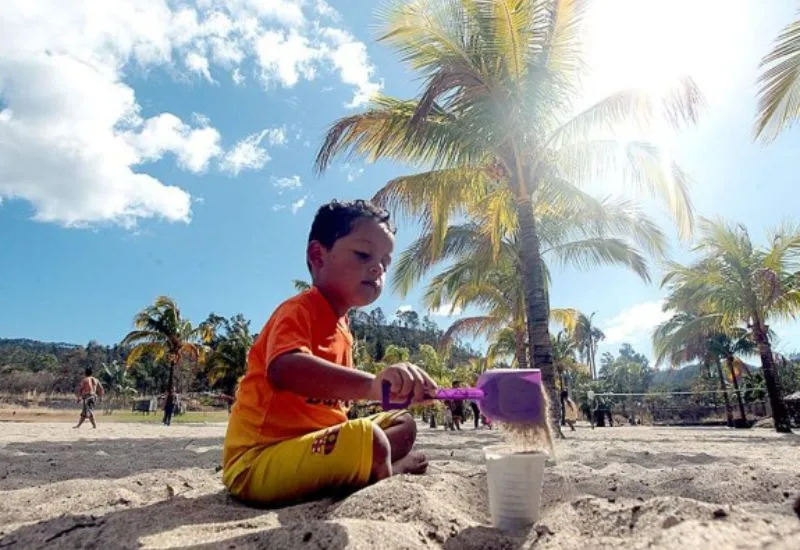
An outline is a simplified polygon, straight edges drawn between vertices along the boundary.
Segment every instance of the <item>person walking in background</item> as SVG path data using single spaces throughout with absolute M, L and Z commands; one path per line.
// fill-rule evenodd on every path
M 102 398 L 104 394 L 104 388 L 98 379 L 92 376 L 92 368 L 86 368 L 84 377 L 79 384 L 78 389 L 76 393 L 78 402 L 82 402 L 82 409 L 79 421 L 75 428 L 79 428 L 88 417 L 94 429 L 97 427 L 94 417 L 93 410 L 98 398 Z
M 175 407 L 177 403 L 177 396 L 173 387 L 173 389 L 167 393 L 164 409 L 164 413 L 163 424 L 167 426 L 171 426 L 171 419 L 174 413 Z
M 569 396 L 568 392 L 564 390 L 562 397 L 562 414 L 566 425 L 569 425 L 571 431 L 576 431 L 574 426 L 578 416 L 578 406 Z
M 469 403 L 473 415 L 474 425 L 474 429 L 478 429 L 480 425 L 480 413 L 479 408 L 477 404 L 473 399 Z
M 461 431 L 461 424 L 464 419 L 465 413 L 464 404 L 464 400 L 450 400 L 450 405 L 452 413 L 453 424 L 455 428 L 459 431 Z M 459 388 L 461 385 L 460 381 L 454 380 L 452 384 L 452 388 Z

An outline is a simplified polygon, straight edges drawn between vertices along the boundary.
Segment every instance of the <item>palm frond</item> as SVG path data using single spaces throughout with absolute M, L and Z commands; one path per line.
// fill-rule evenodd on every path
M 551 322 L 555 322 L 562 326 L 567 333 L 573 333 L 581 315 L 577 309 L 571 308 L 550 308 L 550 318 Z
M 474 337 L 488 336 L 498 331 L 504 327 L 504 320 L 489 316 L 475 316 L 473 317 L 465 317 L 454 322 L 445 332 L 442 338 L 443 342 L 451 342 L 457 337 L 467 336 Z
M 150 355 L 155 362 L 160 361 L 167 353 L 167 349 L 164 344 L 153 342 L 147 343 L 140 343 L 133 348 L 126 359 L 126 366 L 129 367 L 135 364 L 145 355 Z
M 474 164 L 484 153 L 473 141 L 475 134 L 459 125 L 459 121 L 454 119 L 438 108 L 433 107 L 425 119 L 417 122 L 412 133 L 410 123 L 417 108 L 417 102 L 400 100 L 383 96 L 374 98 L 372 107 L 364 113 L 345 117 L 333 123 L 329 129 L 315 160 L 315 173 L 322 174 L 336 156 L 344 155 L 348 159 L 355 154 L 366 157 L 369 163 L 381 158 L 386 158 L 432 166 L 436 168 Z
M 786 26 L 776 40 L 772 50 L 761 60 L 760 67 L 758 98 L 758 110 L 754 133 L 756 139 L 761 137 L 766 141 L 774 140 L 781 131 L 791 126 L 800 114 L 800 19 Z
M 600 100 L 574 116 L 555 130 L 548 138 L 545 148 L 555 147 L 594 138 L 600 133 L 614 130 L 626 124 L 633 124 L 640 128 L 652 121 L 656 114 L 676 128 L 680 128 L 687 123 L 695 124 L 699 117 L 699 111 L 705 102 L 699 89 L 691 78 L 687 77 L 678 80 L 672 88 L 666 91 L 661 99 L 660 112 L 653 100 L 653 94 L 645 90 L 626 90 L 620 91 Z
M 554 246 L 543 251 L 543 254 L 557 258 L 562 265 L 568 265 L 587 270 L 602 265 L 620 265 L 629 269 L 638 275 L 646 282 L 650 282 L 650 277 L 647 262 L 639 251 L 622 240 L 614 238 L 594 238 L 569 242 Z

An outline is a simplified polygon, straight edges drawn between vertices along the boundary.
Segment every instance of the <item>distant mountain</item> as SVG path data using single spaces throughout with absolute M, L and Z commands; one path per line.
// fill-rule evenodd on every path
M 24 338 L 12 339 L 0 338 L 0 349 L 9 347 L 20 348 L 33 351 L 40 351 L 51 352 L 54 350 L 69 350 L 81 347 L 79 345 L 61 342 L 46 342 Z
M 657 370 L 654 374 L 650 384 L 651 388 L 661 387 L 665 387 L 670 391 L 687 391 L 691 390 L 693 379 L 702 372 L 703 366 L 699 364 L 692 364 L 676 369 L 667 369 Z

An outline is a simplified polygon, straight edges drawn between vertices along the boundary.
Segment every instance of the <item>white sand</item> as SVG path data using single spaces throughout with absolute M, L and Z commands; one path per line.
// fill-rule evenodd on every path
M 367 488 L 337 503 L 327 500 L 272 511 L 247 508 L 226 497 L 218 473 L 224 424 L 201 426 L 104 423 L 96 430 L 84 427 L 77 433 L 64 423 L 0 423 L 0 548 L 326 548 L 391 549 L 395 548 L 498 549 L 534 548 L 551 549 L 737 548 L 800 549 L 800 522 L 791 509 L 800 492 L 800 436 L 779 436 L 767 430 L 737 431 L 718 429 L 603 428 L 592 431 L 585 425 L 557 444 L 559 463 L 547 467 L 542 517 L 537 528 L 515 539 L 490 529 L 482 446 L 501 441 L 498 432 L 465 430 L 456 434 L 420 427 L 419 446 L 433 460 L 426 476 L 399 476 Z

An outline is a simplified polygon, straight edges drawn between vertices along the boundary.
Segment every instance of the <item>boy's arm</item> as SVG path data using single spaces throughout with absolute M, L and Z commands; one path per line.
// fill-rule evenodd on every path
M 293 392 L 307 397 L 325 399 L 336 399 L 344 401 L 352 401 L 376 398 L 371 392 L 375 377 L 371 374 L 351 368 L 342 367 L 333 363 L 303 352 L 291 352 L 281 355 L 272 361 L 267 370 L 267 378 L 277 389 Z
M 406 399 L 409 395 L 413 397 L 414 402 L 423 402 L 428 392 L 436 388 L 436 384 L 424 371 L 412 364 L 400 363 L 385 368 L 376 376 L 356 369 L 343 367 L 303 352 L 290 352 L 279 356 L 271 362 L 267 370 L 267 378 L 277 389 L 289 391 L 308 397 L 323 399 L 336 399 L 344 401 L 371 400 L 381 401 L 382 397 L 382 384 L 387 381 L 391 386 L 390 397 L 393 401 Z

